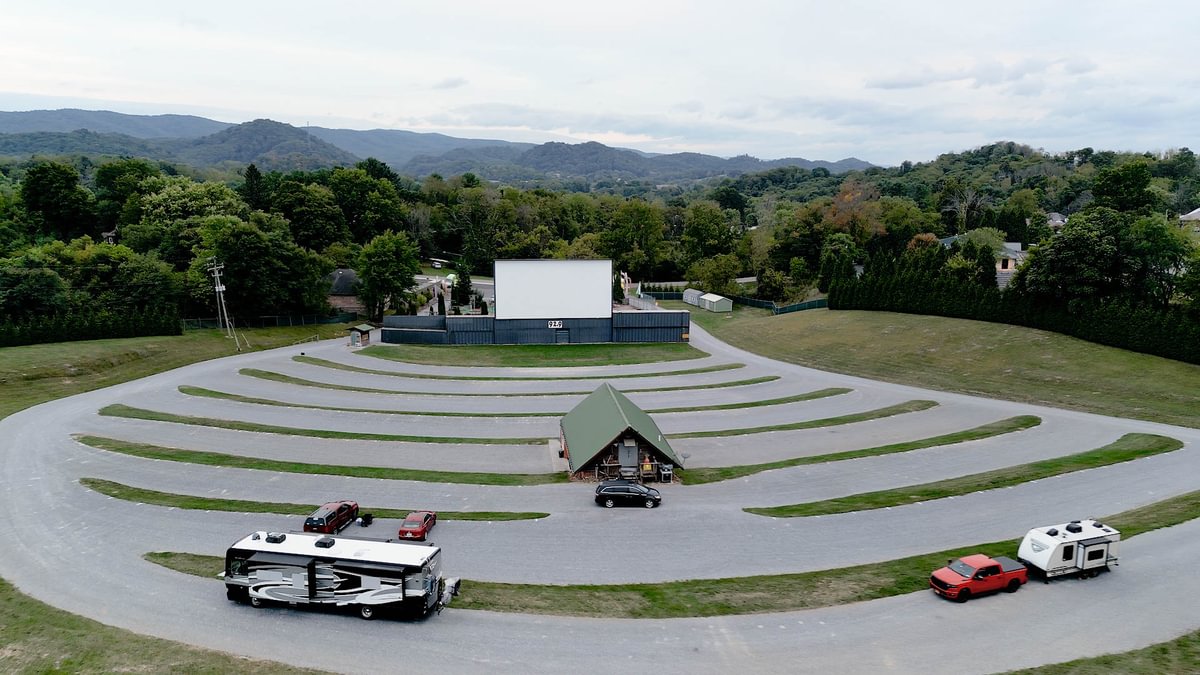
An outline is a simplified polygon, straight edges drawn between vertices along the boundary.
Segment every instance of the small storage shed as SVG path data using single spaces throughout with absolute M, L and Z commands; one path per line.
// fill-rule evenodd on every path
M 350 336 L 350 346 L 367 346 L 370 342 L 370 334 L 374 327 L 369 324 L 359 324 L 348 329 Z
M 701 299 L 703 292 L 697 289 L 688 288 L 684 290 L 682 298 L 684 303 L 695 306 L 701 306 Z
M 705 309 L 712 312 L 732 312 L 732 301 L 728 298 L 714 294 L 707 293 L 701 296 L 701 302 L 700 306 Z
M 645 481 L 672 482 L 675 467 L 682 467 L 682 463 L 650 416 L 606 382 L 563 417 L 560 426 L 560 441 L 573 480 L 602 480 L 622 477 Z

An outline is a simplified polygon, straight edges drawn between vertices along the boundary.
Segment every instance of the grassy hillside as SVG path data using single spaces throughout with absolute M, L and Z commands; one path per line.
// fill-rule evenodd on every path
M 916 386 L 1200 428 L 1200 366 L 1103 346 L 1054 333 L 1008 325 L 937 317 L 880 312 L 812 310 L 776 316 L 760 310 L 739 307 L 729 316 L 693 310 L 692 320 L 727 343 L 768 357 L 815 368 Z M 682 302 L 662 302 L 663 307 L 684 308 Z

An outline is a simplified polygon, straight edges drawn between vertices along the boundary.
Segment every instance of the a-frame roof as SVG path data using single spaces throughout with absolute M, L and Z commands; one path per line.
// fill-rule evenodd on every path
M 570 471 L 575 472 L 590 462 L 628 430 L 632 430 L 676 465 L 682 468 L 682 464 L 651 417 L 606 382 L 562 418 L 561 424 L 568 448 Z

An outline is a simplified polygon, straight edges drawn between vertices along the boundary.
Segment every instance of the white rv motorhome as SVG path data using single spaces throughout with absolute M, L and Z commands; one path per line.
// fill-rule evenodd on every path
M 258 606 L 271 602 L 355 607 L 363 618 L 372 619 L 380 609 L 403 608 L 416 615 L 423 615 L 448 603 L 451 595 L 457 594 L 458 579 L 443 580 L 441 570 L 441 548 L 434 546 L 365 538 L 335 537 L 326 534 L 293 532 L 285 533 L 255 532 L 234 543 L 227 551 L 223 577 L 229 599 Z
M 1084 577 L 1094 576 L 1118 561 L 1116 555 L 1120 532 L 1095 520 L 1083 520 L 1052 526 L 1034 528 L 1027 533 L 1019 546 L 1018 560 L 1027 566 L 1040 571 L 1047 579 L 1070 574 L 1079 574 Z

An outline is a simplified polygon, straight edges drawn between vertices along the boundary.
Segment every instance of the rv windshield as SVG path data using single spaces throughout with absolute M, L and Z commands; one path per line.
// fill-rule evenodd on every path
M 966 578 L 971 578 L 976 569 L 968 565 L 961 560 L 956 560 L 948 566 L 954 572 Z

